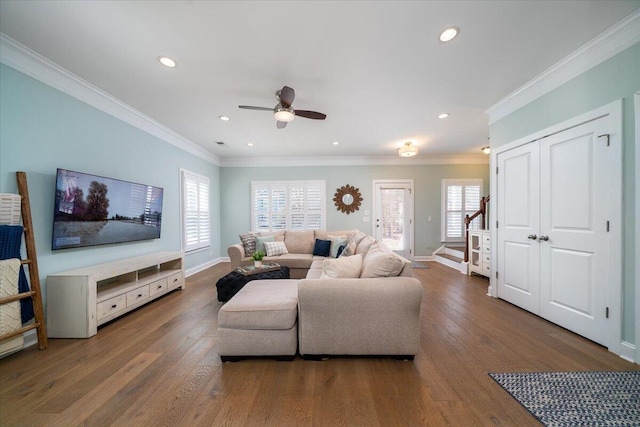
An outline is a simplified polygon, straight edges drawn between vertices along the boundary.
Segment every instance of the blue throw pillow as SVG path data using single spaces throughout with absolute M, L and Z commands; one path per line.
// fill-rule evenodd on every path
M 313 255 L 322 256 L 328 257 L 330 254 L 331 242 L 330 240 L 326 240 L 316 239 L 315 242 L 314 246 Z
M 340 257 L 345 248 L 346 248 L 347 244 L 346 243 L 341 245 L 340 245 L 338 249 L 336 258 Z

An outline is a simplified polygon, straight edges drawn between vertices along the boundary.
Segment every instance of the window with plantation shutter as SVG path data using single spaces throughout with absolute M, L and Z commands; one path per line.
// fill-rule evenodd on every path
M 483 181 L 478 179 L 469 180 L 445 179 L 442 183 L 442 242 L 451 242 L 464 241 L 465 237 L 465 230 L 464 219 L 466 215 L 472 215 L 480 209 L 480 203 Z M 480 216 L 471 222 L 470 229 L 480 229 Z
M 325 230 L 325 209 L 326 185 L 325 181 L 252 181 L 251 188 L 252 231 L 299 230 Z
M 182 190 L 182 195 L 181 199 L 182 205 L 182 245 L 185 252 L 196 250 L 210 246 L 210 212 L 209 201 L 210 187 L 208 178 L 185 170 L 181 170 Z

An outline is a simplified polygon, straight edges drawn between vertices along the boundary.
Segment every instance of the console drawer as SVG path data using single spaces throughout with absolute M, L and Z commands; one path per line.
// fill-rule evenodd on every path
M 97 304 L 97 314 L 96 314 L 98 322 L 102 319 L 111 316 L 120 312 L 126 309 L 127 299 L 126 295 L 122 294 L 104 301 Z
M 143 286 L 128 292 L 126 295 L 127 307 L 133 306 L 139 303 L 149 299 L 149 285 Z
M 153 296 L 157 294 L 166 292 L 168 288 L 168 283 L 166 278 L 153 282 L 149 284 L 149 296 Z
M 168 289 L 172 289 L 183 286 L 183 282 L 182 273 L 175 273 L 167 278 L 168 284 Z

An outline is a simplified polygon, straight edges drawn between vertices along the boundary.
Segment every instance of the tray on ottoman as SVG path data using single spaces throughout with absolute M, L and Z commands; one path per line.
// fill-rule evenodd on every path
M 282 266 L 277 270 L 261 272 L 247 276 L 235 271 L 231 272 L 219 279 L 216 285 L 218 297 L 218 301 L 223 302 L 229 301 L 239 290 L 243 288 L 245 284 L 253 280 L 274 279 L 290 279 L 290 271 L 288 266 Z

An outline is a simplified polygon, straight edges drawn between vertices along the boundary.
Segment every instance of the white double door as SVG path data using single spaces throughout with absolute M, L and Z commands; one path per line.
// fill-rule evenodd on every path
M 497 155 L 498 174 L 497 179 L 497 242 L 498 296 L 514 304 L 603 345 L 608 345 L 607 301 L 608 289 L 608 232 L 607 174 L 620 171 L 608 171 L 607 134 L 607 118 L 601 118 Z

